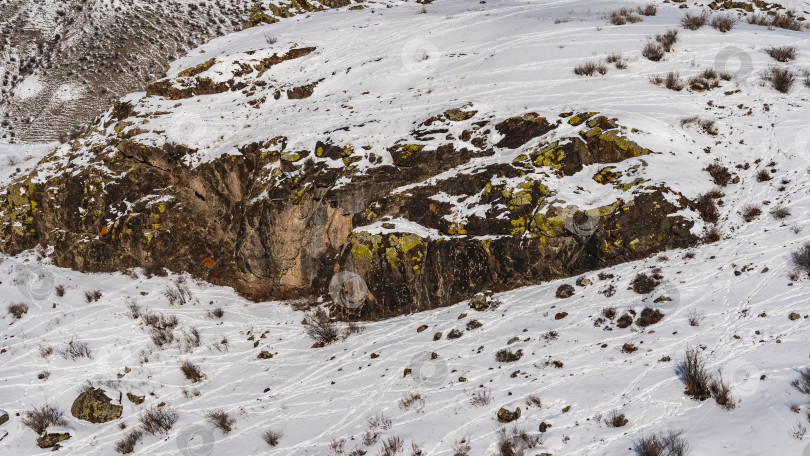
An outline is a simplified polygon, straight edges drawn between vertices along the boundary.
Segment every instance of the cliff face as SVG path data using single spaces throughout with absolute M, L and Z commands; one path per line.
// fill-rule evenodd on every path
M 41 245 L 53 246 L 55 264 L 85 271 L 113 271 L 136 267 L 185 271 L 216 284 L 228 285 L 252 299 L 263 300 L 326 295 L 341 270 L 360 275 L 368 289 L 360 308 L 341 308 L 343 318 L 376 319 L 448 305 L 486 290 L 500 291 L 640 258 L 668 249 L 694 245 L 692 203 L 678 191 L 647 177 L 659 152 L 641 146 L 646 133 L 597 112 L 531 112 L 511 116 L 486 103 L 433 103 L 420 115 L 368 110 L 362 117 L 351 103 L 374 97 L 366 90 L 345 101 L 333 99 L 346 91 L 332 65 L 334 49 L 288 42 L 266 46 L 245 38 L 240 51 L 214 53 L 205 49 L 189 66 L 170 68 L 169 77 L 148 85 L 146 92 L 123 98 L 82 135 L 42 160 L 38 167 L 5 190 L 1 202 L 0 249 L 12 254 Z M 352 111 L 343 117 L 321 114 L 340 108 Z

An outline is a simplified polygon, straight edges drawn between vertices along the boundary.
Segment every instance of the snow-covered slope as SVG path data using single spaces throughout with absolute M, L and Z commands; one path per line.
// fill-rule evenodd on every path
M 304 59 L 285 62 L 262 75 L 267 85 L 287 91 L 322 79 L 309 97 L 248 103 L 250 95 L 232 91 L 177 101 L 137 93 L 127 97 L 137 112 L 162 112 L 135 125 L 96 131 L 83 139 L 85 149 L 109 135 L 141 127 L 137 140 L 185 144 L 195 151 L 187 163 L 196 166 L 230 154 L 265 130 L 291 139 L 290 150 L 312 148 L 313 138 L 327 136 L 336 144 L 368 145 L 356 165 L 361 172 L 373 168 L 371 154 L 391 160 L 387 147 L 427 117 L 471 103 L 484 117 L 506 118 L 532 111 L 547 115 L 593 109 L 636 129 L 631 137 L 653 151 L 643 176 L 695 198 L 716 186 L 703 168 L 718 160 L 740 180 L 721 189 L 720 240 L 587 274 L 571 298 L 555 298 L 559 286 L 577 278 L 540 284 L 494 295 L 500 304 L 480 313 L 464 303 L 364 325 L 364 331 L 317 349 L 300 324 L 305 315 L 285 302 L 247 302 L 232 291 L 184 276 L 151 277 L 138 274 L 84 274 L 50 266 L 46 251 L 5 258 L 0 267 L 0 295 L 7 304 L 25 303 L 29 309 L 17 319 L 8 314 L 2 318 L 0 405 L 12 418 L 0 427 L 0 449 L 7 454 L 45 454 L 34 444 L 37 437 L 16 415 L 46 402 L 65 411 L 71 438 L 60 443 L 68 454 L 115 454 L 115 443 L 136 426 L 143 411 L 159 404 L 176 409 L 179 419 L 166 435 L 143 437 L 134 454 L 255 455 L 331 455 L 330 442 L 344 439 L 345 455 L 357 448 L 378 455 L 389 437 L 401 436 L 409 455 L 412 442 L 429 455 L 453 455 L 458 442 L 468 442 L 471 456 L 497 453 L 499 423 L 496 416 L 500 407 L 523 410 L 515 423 L 539 442 L 524 455 L 631 455 L 637 439 L 670 429 L 682 432 L 694 455 L 803 455 L 810 451 L 809 439 L 795 432 L 810 425 L 810 398 L 791 385 L 810 364 L 808 272 L 797 272 L 792 255 L 808 242 L 810 129 L 807 125 L 808 93 L 800 74 L 809 51 L 808 32 L 761 27 L 742 22 L 725 35 L 707 26 L 697 31 L 679 30 L 679 41 L 660 63 L 640 56 L 645 42 L 679 24 L 685 3 L 659 3 L 658 14 L 633 24 L 611 25 L 605 16 L 620 6 L 613 2 L 473 2 L 449 0 L 427 5 L 404 4 L 299 16 L 214 40 L 171 65 L 169 76 L 216 59 L 203 75 L 228 81 L 239 59 L 259 59 L 309 45 L 317 50 Z M 709 367 L 730 382 L 735 409 L 724 410 L 714 402 L 689 399 L 676 367 L 689 347 L 698 347 Z M 123 401 L 122 419 L 94 425 L 69 416 L 70 407 L 86 379 Z M 760 80 L 763 72 L 776 64 L 764 51 L 770 45 L 795 45 L 800 58 L 787 64 L 800 77 L 787 95 Z M 684 79 L 712 67 L 733 75 L 710 92 L 674 91 L 652 84 L 649 78 L 677 70 Z M 619 196 L 596 184 L 589 178 L 553 180 L 559 198 L 589 208 Z M 158 347 L 142 318 L 132 318 L 132 311 L 178 317 L 174 342 Z M 615 53 L 623 55 L 627 69 L 608 67 L 607 75 L 577 77 L 573 66 Z M 621 328 L 614 322 L 628 311 L 650 306 L 665 314 L 658 324 Z M 63 171 L 54 165 L 84 167 L 65 145 L 40 171 L 40 177 Z M 206 421 L 206 413 L 222 408 L 236 419 L 233 431 L 226 435 Z M 652 293 L 635 293 L 630 282 L 639 272 L 663 276 Z M 370 419 L 381 414 L 392 419 L 373 444 L 363 444 Z M 86 342 L 91 356 L 65 359 L 58 354 L 68 341 Z M 706 134 L 680 120 L 695 115 L 716 121 L 717 135 Z M 184 378 L 179 366 L 184 360 L 198 365 L 206 377 L 196 384 Z M 436 234 L 411 221 L 394 219 L 389 226 L 427 236 Z M 600 420 L 615 410 L 628 418 L 627 425 L 613 429 Z M 496 351 L 506 348 L 524 353 L 516 362 L 496 362 Z M 398 403 L 408 393 L 420 394 L 425 404 L 405 410 Z M 510 164 L 520 151 L 497 150 L 490 162 Z M 474 405 L 470 400 L 483 389 L 493 397 L 487 405 Z M 276 447 L 261 440 L 268 429 L 282 434 Z M 376 233 L 391 229 L 381 223 L 362 228 Z M 125 393 L 146 397 L 142 405 L 128 401 Z M 753 205 L 762 211 L 745 222 L 743 216 Z M 599 321 L 608 307 L 616 307 L 616 317 Z M 464 331 L 460 338 L 447 338 L 453 328 Z M 806 1 L 785 5 L 808 10 Z M 777 220 L 771 209 L 788 208 Z M 532 394 L 543 404 L 526 405 Z M 84 296 L 99 289 L 100 299 Z M 673 300 L 654 302 L 663 293 Z

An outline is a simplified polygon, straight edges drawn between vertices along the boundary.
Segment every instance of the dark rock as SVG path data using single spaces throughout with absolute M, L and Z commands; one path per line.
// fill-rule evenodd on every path
M 575 291 L 574 287 L 569 284 L 560 285 L 556 291 L 555 296 L 558 298 L 567 298 L 574 295 Z
M 521 415 L 521 410 L 518 406 L 514 412 L 508 410 L 502 407 L 497 413 L 497 418 L 499 422 L 504 423 L 509 423 L 518 419 Z
M 47 433 L 40 436 L 37 440 L 37 445 L 41 448 L 53 448 L 57 446 L 61 442 L 70 439 L 71 435 L 68 433 Z

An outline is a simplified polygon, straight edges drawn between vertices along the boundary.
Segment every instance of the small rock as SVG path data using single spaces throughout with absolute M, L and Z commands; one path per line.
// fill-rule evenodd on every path
M 442 334 L 441 332 L 437 332 L 433 337 L 433 341 L 437 341 L 441 339 L 442 338 Z
M 406 368 L 405 370 L 404 368 L 403 378 L 413 373 L 411 368 Z
M 262 350 L 257 356 L 258 359 L 268 359 L 273 358 L 273 354 L 268 351 Z
M 575 290 L 573 286 L 569 284 L 563 284 L 558 287 L 555 294 L 557 298 L 567 298 L 574 295 Z
M 564 318 L 569 314 L 566 312 L 560 312 L 556 314 L 555 315 L 555 320 L 559 320 Z
M 424 331 L 428 328 L 428 325 L 422 325 L 417 328 L 417 332 L 420 333 Z
M 517 420 L 521 415 L 521 410 L 518 406 L 514 412 L 512 412 L 503 407 L 502 406 L 497 413 L 497 418 L 499 422 L 504 423 L 508 423 Z
M 576 285 L 581 287 L 585 287 L 591 285 L 592 283 L 593 282 L 589 279 L 584 277 L 581 277 L 576 281 Z
M 484 311 L 488 309 L 490 305 L 489 301 L 486 295 L 482 293 L 477 293 L 469 302 L 469 307 L 477 311 Z
M 547 430 L 553 426 L 549 423 L 545 422 L 541 422 L 539 426 L 539 432 L 543 432 L 541 433 L 547 432 Z
M 2 425 L 8 421 L 9 421 L 9 417 L 8 413 L 2 410 L 0 410 L 0 425 Z
M 461 382 L 467 382 L 467 381 L 466 377 L 459 377 L 458 381 Z
M 142 404 L 145 400 L 145 396 L 138 396 L 128 392 L 126 395 L 129 401 L 133 403 L 134 404 L 138 405 Z
M 375 353 L 371 353 L 370 358 L 373 359 L 379 358 L 380 355 Z
M 795 312 L 789 314 L 789 318 L 792 322 L 801 318 L 799 314 Z
M 516 336 L 516 337 L 511 338 L 508 342 L 507 340 L 507 345 L 510 345 L 516 342 L 520 341 L 520 338 Z
M 438 358 L 438 354 L 434 352 L 431 352 L 430 357 L 431 360 L 434 360 Z
M 37 445 L 41 448 L 51 448 L 56 446 L 59 442 L 67 440 L 71 437 L 69 433 L 46 433 L 37 439 Z

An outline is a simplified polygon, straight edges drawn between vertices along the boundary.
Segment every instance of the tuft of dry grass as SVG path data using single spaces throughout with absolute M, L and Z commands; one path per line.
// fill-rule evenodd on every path
M 791 89 L 796 80 L 796 76 L 793 71 L 786 67 L 774 67 L 767 70 L 762 77 L 763 80 L 770 82 L 772 87 L 780 93 L 788 93 Z
M 493 398 L 489 390 L 481 388 L 475 391 L 472 395 L 470 401 L 473 406 L 479 407 L 488 405 L 492 402 Z
M 621 9 L 613 11 L 609 14 L 609 21 L 614 25 L 624 25 L 628 23 L 635 23 L 643 21 L 639 15 L 639 11 L 626 8 L 621 8 Z
M 778 11 L 771 14 L 756 13 L 748 16 L 748 23 L 754 25 L 765 26 L 769 28 L 779 28 L 796 31 L 800 31 L 806 29 L 807 27 L 802 21 L 798 20 L 797 14 L 793 11 L 788 11 L 784 12 Z
M 269 445 L 273 447 L 277 446 L 283 434 L 280 432 L 272 430 L 266 430 L 262 435 L 262 439 Z
M 221 430 L 225 434 L 229 434 L 232 430 L 236 420 L 223 410 L 216 410 L 212 411 L 209 411 L 206 415 L 207 420 L 213 425 L 217 428 Z
M 723 378 L 721 374 L 716 378 L 712 378 L 709 382 L 709 389 L 718 405 L 719 405 L 726 410 L 731 410 L 735 408 L 734 400 L 731 394 L 730 385 Z
M 699 129 L 703 132 L 712 136 L 716 136 L 719 132 L 715 125 L 715 121 L 710 119 L 702 119 L 696 116 L 692 116 L 681 119 L 680 124 L 683 127 L 697 125 Z
M 806 243 L 797 251 L 792 253 L 792 258 L 795 265 L 806 273 L 810 275 L 810 243 Z
M 678 40 L 678 29 L 669 29 L 663 34 L 655 34 L 655 41 L 659 43 L 663 47 L 666 52 L 671 52 L 673 46 Z
M 717 15 L 713 16 L 710 22 L 711 27 L 723 33 L 730 31 L 738 22 L 737 18 L 726 14 L 721 15 Z
M 502 349 L 495 353 L 497 354 L 495 356 L 497 362 L 505 363 L 508 362 L 514 362 L 519 360 L 523 355 L 522 349 L 517 350 L 516 352 L 512 352 L 511 349 Z
M 634 450 L 637 456 L 687 456 L 690 454 L 688 442 L 681 437 L 682 431 L 675 432 L 670 430 L 666 433 L 654 434 L 650 436 L 640 438 L 634 441 Z
M 199 366 L 187 360 L 185 360 L 180 364 L 180 368 L 185 377 L 195 383 L 199 382 L 206 377 Z
M 592 76 L 596 74 L 602 75 L 606 74 L 608 70 L 606 65 L 601 62 L 590 61 L 585 63 L 575 66 L 574 70 L 574 74 L 580 76 Z
M 732 176 L 727 167 L 722 165 L 719 161 L 715 161 L 715 162 L 707 166 L 706 170 L 712 178 L 715 184 L 723 187 L 727 185 L 731 180 Z
M 690 12 L 686 13 L 681 20 L 682 26 L 687 29 L 692 31 L 697 30 L 703 27 L 707 23 L 709 18 L 709 13 L 706 11 L 704 11 L 699 14 L 694 14 Z
M 15 319 L 21 319 L 23 315 L 27 313 L 29 309 L 27 305 L 23 303 L 15 303 L 13 304 L 9 304 L 7 308 L 7 312 Z
M 403 394 L 399 401 L 399 408 L 405 411 L 413 409 L 417 412 L 422 411 L 425 405 L 425 399 L 421 394 L 412 392 L 407 393 Z
M 709 387 L 709 383 L 711 378 L 706 370 L 705 361 L 702 357 L 699 348 L 695 347 L 687 348 L 685 357 L 677 367 L 686 386 L 685 394 L 696 400 L 705 400 L 712 396 Z
M 624 414 L 617 411 L 613 410 L 604 418 L 604 422 L 608 427 L 615 428 L 622 427 L 626 425 L 629 421 Z
M 179 417 L 177 413 L 173 408 L 164 405 L 163 407 L 157 406 L 153 406 L 143 411 L 140 416 L 139 421 L 144 431 L 152 435 L 162 434 L 167 435 Z
M 642 55 L 649 60 L 654 62 L 658 62 L 664 57 L 665 53 L 665 48 L 660 43 L 652 42 L 647 42 L 642 51 Z
M 743 218 L 745 222 L 750 222 L 756 219 L 760 214 L 761 216 L 762 210 L 758 206 L 754 205 L 748 205 L 743 208 Z
M 772 46 L 764 50 L 768 55 L 775 60 L 783 63 L 795 60 L 797 52 L 797 48 L 794 46 Z
M 129 454 L 133 452 L 137 443 L 143 438 L 143 431 L 137 428 L 134 428 L 127 432 L 123 438 L 115 443 L 115 448 L 116 452 L 123 454 Z

